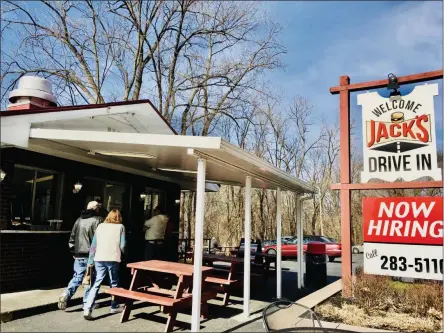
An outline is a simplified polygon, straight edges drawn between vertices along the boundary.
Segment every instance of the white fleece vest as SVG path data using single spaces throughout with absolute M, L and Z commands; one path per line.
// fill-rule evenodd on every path
M 120 245 L 121 235 L 124 231 L 124 227 L 122 224 L 102 223 L 98 227 L 95 234 L 96 238 L 96 251 L 94 261 L 98 262 L 101 261 L 106 261 L 121 262 L 121 252 Z

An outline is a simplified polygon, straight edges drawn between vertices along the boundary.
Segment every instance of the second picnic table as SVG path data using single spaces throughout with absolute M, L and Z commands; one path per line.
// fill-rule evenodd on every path
M 221 255 L 203 254 L 203 264 L 210 263 L 214 269 L 204 280 L 206 283 L 215 284 L 224 295 L 223 300 L 223 304 L 225 307 L 228 303 L 230 295 L 233 289 L 242 285 L 243 281 L 238 277 L 243 273 L 244 258 L 240 257 L 234 257 Z M 264 284 L 267 282 L 271 263 L 276 261 L 276 257 L 266 254 L 255 254 L 259 259 L 252 263 L 253 268 L 252 275 L 258 275 L 263 277 Z M 220 262 L 229 263 L 230 265 L 229 269 L 219 268 L 214 268 L 214 262 Z M 229 273 L 225 278 L 216 275 L 221 272 Z
M 191 307 L 192 303 L 192 296 L 191 292 L 193 277 L 193 266 L 187 264 L 155 260 L 131 263 L 126 266 L 132 270 L 132 279 L 131 284 L 128 290 L 123 288 L 111 288 L 106 291 L 108 294 L 125 299 L 125 306 L 121 318 L 121 323 L 128 320 L 135 301 L 140 301 L 155 304 L 160 306 L 162 312 L 168 314 L 168 319 L 165 328 L 165 332 L 169 332 L 173 329 L 178 310 Z M 208 313 L 207 301 L 216 296 L 216 291 L 203 289 L 201 299 L 201 313 L 202 317 L 206 317 Z M 202 278 L 205 279 L 213 269 L 209 267 L 202 267 Z M 175 284 L 176 288 L 172 289 L 168 284 Z M 171 277 L 175 277 L 172 281 Z

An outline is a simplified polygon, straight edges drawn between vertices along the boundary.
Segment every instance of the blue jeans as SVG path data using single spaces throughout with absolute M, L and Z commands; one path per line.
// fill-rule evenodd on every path
M 95 262 L 96 277 L 94 283 L 89 292 L 88 297 L 84 306 L 84 310 L 91 312 L 94 303 L 98 294 L 101 285 L 108 272 L 110 280 L 110 287 L 117 287 L 119 280 L 119 262 Z M 117 308 L 118 304 L 112 300 L 111 303 L 111 308 Z
M 86 273 L 87 265 L 88 258 L 75 258 L 74 263 L 74 273 L 73 277 L 70 281 L 66 290 L 65 289 L 65 293 L 68 297 L 68 300 L 70 300 L 77 290 L 79 286 L 81 286 L 85 273 Z M 89 286 L 84 286 L 85 290 L 83 299 L 83 303 L 85 304 L 88 297 L 89 292 L 90 288 Z

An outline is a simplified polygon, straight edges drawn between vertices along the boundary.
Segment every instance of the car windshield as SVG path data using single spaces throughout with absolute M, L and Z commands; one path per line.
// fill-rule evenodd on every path
M 332 241 L 332 240 L 328 238 L 323 236 L 319 236 L 320 241 L 326 243 L 331 243 Z

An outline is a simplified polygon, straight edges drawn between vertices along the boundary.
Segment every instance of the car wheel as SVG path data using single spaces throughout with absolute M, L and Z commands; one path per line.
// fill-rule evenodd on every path
M 335 259 L 335 257 L 329 257 L 328 260 L 329 258 L 329 262 L 333 262 Z
M 270 249 L 266 252 L 269 256 L 270 255 L 276 256 L 277 254 L 276 250 L 272 249 Z
M 360 252 L 358 248 L 353 248 L 352 252 L 355 254 L 359 254 Z

